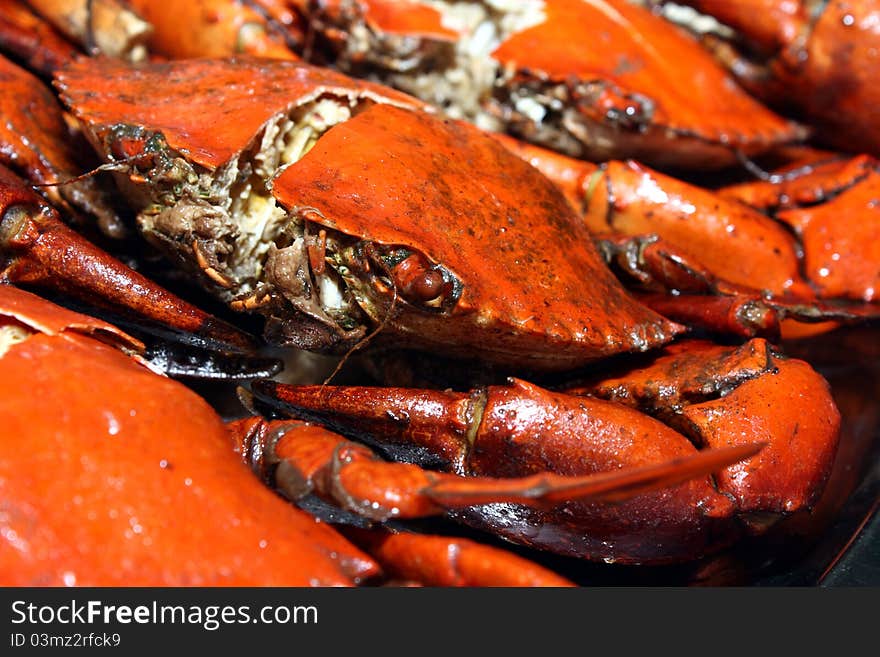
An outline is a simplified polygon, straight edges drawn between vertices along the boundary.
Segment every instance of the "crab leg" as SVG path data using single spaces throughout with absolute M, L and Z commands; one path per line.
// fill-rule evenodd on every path
M 48 79 L 62 65 L 73 58 L 78 52 L 75 46 L 62 37 L 49 23 L 33 14 L 21 0 L 0 0 L 0 49 L 24 64 L 31 70 Z
M 655 311 L 675 321 L 689 326 L 701 328 L 718 335 L 731 335 L 745 338 L 760 337 L 775 340 L 779 340 L 781 327 L 779 313 L 757 295 L 735 295 L 721 296 L 699 295 L 676 295 L 657 293 L 639 293 L 635 295 L 638 300 Z
M 239 352 L 251 352 L 255 344 L 247 334 L 189 304 L 115 259 L 62 223 L 53 209 L 26 184 L 0 164 L 0 280 L 64 293 L 94 306 L 106 308 L 152 324 L 167 334 L 177 333 L 188 341 L 206 346 Z
M 575 586 L 572 582 L 528 560 L 505 550 L 482 544 L 468 539 L 390 530 L 378 527 L 367 530 L 345 526 L 341 532 L 377 560 L 387 575 L 406 581 L 412 581 L 427 586 L 467 586 L 564 587 Z
M 259 477 L 294 501 L 312 492 L 345 509 L 375 519 L 420 517 L 443 512 L 446 507 L 473 502 L 443 495 L 443 482 L 462 478 L 440 473 L 430 473 L 410 464 L 382 462 L 365 446 L 350 442 L 320 426 L 286 420 L 267 421 L 257 416 L 226 423 L 234 446 L 244 461 Z M 345 525 L 339 530 L 378 560 L 386 574 L 432 586 L 569 586 L 570 582 L 523 558 L 470 540 L 397 531 L 376 525 L 368 529 Z M 468 479 L 478 487 L 479 480 Z M 394 503 L 393 511 L 385 506 Z
M 695 326 L 718 334 L 745 337 L 761 336 L 771 338 L 779 338 L 781 312 L 756 291 L 740 287 L 719 279 L 690 256 L 675 248 L 656 235 L 630 237 L 619 235 L 596 235 L 597 243 L 607 262 L 623 281 L 635 288 L 634 295 L 644 304 L 664 316 L 691 327 Z
M 40 188 L 52 204 L 71 216 L 94 216 L 102 230 L 110 236 L 119 237 L 125 234 L 125 227 L 117 214 L 107 193 L 100 188 L 93 177 L 79 178 L 80 174 L 89 167 L 82 165 L 74 146 L 75 142 L 57 100 L 42 82 L 0 55 L 0 80 L 5 91 L 0 96 L 0 116 L 4 117 L 0 125 L 0 163 L 11 168 Z
M 666 317 L 688 326 L 707 330 L 715 334 L 778 339 L 780 335 L 791 337 L 818 330 L 829 330 L 843 323 L 859 323 L 880 318 L 880 306 L 875 303 L 861 303 L 846 298 L 816 299 L 768 296 L 765 291 L 739 286 L 717 277 L 693 257 L 653 234 L 645 236 L 598 235 L 597 243 L 607 262 L 640 302 Z M 868 265 L 860 258 L 854 258 L 852 282 L 854 289 L 871 272 L 858 264 Z M 847 237 L 832 242 L 840 247 L 847 243 Z M 838 273 L 846 268 L 845 264 L 828 270 Z M 870 235 L 873 229 L 869 221 L 864 231 Z M 871 241 L 861 251 L 866 252 L 874 247 Z
M 739 201 L 762 211 L 771 212 L 821 203 L 831 199 L 869 177 L 877 168 L 876 159 L 866 155 L 852 157 L 818 152 L 812 155 L 813 159 L 805 163 L 795 162 L 782 168 L 770 175 L 770 179 L 733 184 L 721 188 L 717 191 L 721 196 Z

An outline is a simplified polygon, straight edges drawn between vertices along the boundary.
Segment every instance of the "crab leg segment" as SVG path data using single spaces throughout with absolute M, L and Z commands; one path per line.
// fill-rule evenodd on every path
M 60 66 L 74 58 L 78 52 L 75 46 L 62 37 L 51 25 L 31 12 L 22 0 L 0 0 L 0 50 L 26 65 L 29 69 L 42 77 L 49 78 Z
M 247 334 L 185 302 L 109 255 L 62 223 L 55 212 L 21 180 L 0 165 L 0 280 L 64 293 L 94 306 L 120 312 L 127 317 L 152 324 L 156 328 L 197 344 L 225 350 L 249 352 L 254 349 L 254 342 Z
M 700 327 L 718 335 L 733 335 L 745 338 L 760 337 L 778 340 L 781 328 L 779 313 L 758 296 L 741 294 L 717 296 L 703 295 L 679 295 L 656 293 L 640 293 L 635 296 L 643 303 L 657 312 L 685 325 Z
M 0 79 L 4 91 L 0 98 L 0 163 L 12 169 L 35 185 L 39 185 L 42 192 L 55 207 L 81 221 L 86 217 L 95 217 L 102 230 L 115 238 L 125 234 L 125 228 L 114 210 L 109 196 L 92 177 L 78 178 L 82 172 L 93 165 L 92 159 L 87 166 L 74 146 L 77 142 L 67 126 L 59 104 L 49 89 L 37 78 L 0 56 Z
M 572 582 L 530 561 L 505 550 L 485 545 L 469 539 L 419 534 L 401 531 L 394 532 L 379 528 L 367 530 L 349 527 L 342 530 L 345 535 L 364 549 L 379 562 L 386 574 L 405 581 L 412 581 L 427 586 L 466 586 L 565 587 L 574 586 Z
M 870 176 L 877 167 L 877 161 L 870 156 L 862 155 L 851 157 L 819 151 L 815 153 L 806 152 L 807 161 L 794 163 L 770 174 L 770 180 L 732 184 L 718 189 L 719 194 L 726 198 L 735 199 L 762 211 L 768 212 L 818 204 L 833 198 Z
M 348 510 L 375 519 L 419 517 L 443 511 L 436 503 L 455 505 L 452 499 L 432 499 L 431 488 L 442 480 L 461 479 L 455 476 L 424 471 L 414 465 L 382 462 L 364 446 L 346 441 L 340 436 L 318 426 L 286 420 L 267 421 L 257 416 L 227 423 L 235 449 L 255 472 L 271 486 L 294 501 L 305 494 L 315 493 Z M 570 582 L 531 562 L 508 552 L 469 540 L 389 530 L 377 525 L 367 530 L 344 525 L 340 531 L 379 561 L 387 575 L 433 586 L 570 586 Z

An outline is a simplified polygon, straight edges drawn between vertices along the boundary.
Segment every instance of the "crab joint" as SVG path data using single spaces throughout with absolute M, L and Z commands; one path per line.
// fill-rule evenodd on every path
M 34 237 L 33 232 L 34 227 L 32 221 L 34 214 L 39 212 L 35 207 L 22 205 L 15 205 L 7 209 L 0 218 L 0 247 L 14 247 L 32 241 Z

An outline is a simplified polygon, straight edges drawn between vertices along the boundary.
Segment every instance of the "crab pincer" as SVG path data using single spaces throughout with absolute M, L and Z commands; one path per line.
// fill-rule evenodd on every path
M 699 340 L 685 340 L 660 350 L 630 368 L 606 372 L 582 386 L 568 389 L 569 393 L 596 396 L 637 408 L 658 418 L 690 437 L 698 445 L 717 447 L 767 440 L 767 447 L 751 459 L 727 468 L 716 476 L 717 487 L 736 502 L 738 512 L 746 522 L 778 519 L 780 515 L 806 511 L 816 502 L 829 475 L 837 449 L 841 417 L 825 379 L 804 361 L 787 357 L 765 340 L 756 338 L 732 347 Z
M 630 563 L 661 563 L 694 558 L 729 544 L 742 530 L 732 519 L 735 510 L 732 501 L 715 490 L 706 474 L 761 450 L 761 439 L 739 451 L 699 454 L 685 436 L 642 413 L 613 402 L 553 392 L 520 380 L 512 380 L 508 385 L 479 388 L 466 392 L 348 386 L 292 386 L 261 380 L 252 385 L 256 401 L 286 416 L 321 423 L 336 431 L 372 445 L 393 458 L 459 474 L 455 479 L 398 465 L 384 476 L 399 483 L 389 499 L 376 499 L 367 479 L 352 502 L 382 512 L 414 503 L 429 513 L 446 505 L 448 516 L 525 545 L 576 557 Z M 347 477 L 355 481 L 366 457 L 360 455 Z M 328 462 L 312 447 L 308 464 Z M 339 489 L 340 480 L 331 476 L 328 481 Z M 376 476 L 381 476 L 381 467 L 374 466 Z M 293 468 L 279 468 L 282 475 Z

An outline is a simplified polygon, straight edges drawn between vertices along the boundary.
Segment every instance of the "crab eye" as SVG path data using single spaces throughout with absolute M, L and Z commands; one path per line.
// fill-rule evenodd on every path
M 413 253 L 402 260 L 390 270 L 399 293 L 409 301 L 423 305 L 439 307 L 443 301 L 452 291 L 452 282 L 445 280 L 442 272 L 418 254 Z
M 398 247 L 380 256 L 385 272 L 385 283 L 390 287 L 394 287 L 400 297 L 409 303 L 427 310 L 440 310 L 448 308 L 455 303 L 460 295 L 461 285 L 453 274 L 440 265 L 433 263 L 422 254 Z

